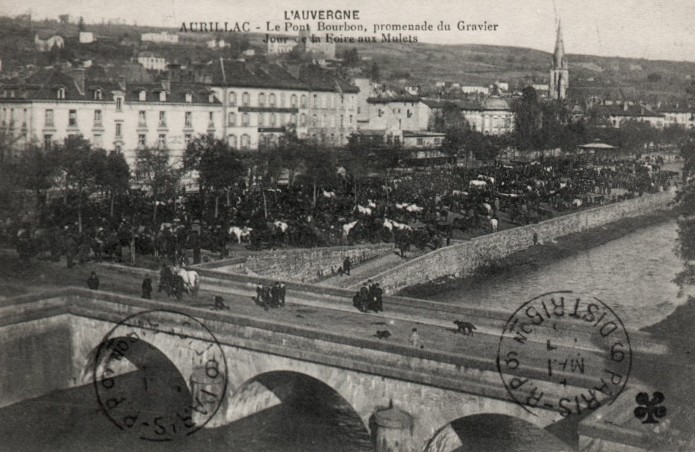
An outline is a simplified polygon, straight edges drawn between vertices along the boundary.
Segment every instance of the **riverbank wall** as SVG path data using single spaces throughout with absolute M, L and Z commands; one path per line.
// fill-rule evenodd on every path
M 534 235 L 540 243 L 553 241 L 560 237 L 606 225 L 621 219 L 647 214 L 658 210 L 669 209 L 673 204 L 675 192 L 669 191 L 636 198 L 617 203 L 584 210 L 550 219 L 542 222 L 511 229 L 475 238 L 469 241 L 436 250 L 392 268 L 379 274 L 370 276 L 371 280 L 378 281 L 387 294 L 393 294 L 408 287 L 427 283 L 444 277 L 463 278 L 473 275 L 478 269 L 492 265 L 511 254 L 528 248 L 534 245 Z M 361 286 L 361 281 L 352 288 Z

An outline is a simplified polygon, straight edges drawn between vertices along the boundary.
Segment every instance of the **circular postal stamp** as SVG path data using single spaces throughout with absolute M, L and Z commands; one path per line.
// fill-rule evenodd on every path
M 157 441 L 169 441 L 191 435 L 206 425 L 220 408 L 226 394 L 228 369 L 223 349 L 213 333 L 201 321 L 180 312 L 165 310 L 152 310 L 138 313 L 125 318 L 108 332 L 97 349 L 94 364 L 94 385 L 98 403 L 110 421 L 120 429 L 144 440 Z
M 534 415 L 536 410 L 553 410 L 565 417 L 575 414 L 581 414 L 612 402 L 623 390 L 629 378 L 632 364 L 632 353 L 628 334 L 621 320 L 607 304 L 593 296 L 567 291 L 558 291 L 541 295 L 525 303 L 515 311 L 506 323 L 500 339 L 497 356 L 497 368 L 508 393 L 515 402 Z

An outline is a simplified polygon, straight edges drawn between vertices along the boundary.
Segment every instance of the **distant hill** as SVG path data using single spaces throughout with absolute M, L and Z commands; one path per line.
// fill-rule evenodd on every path
M 356 48 L 362 60 L 360 64 L 365 68 L 375 62 L 379 64 L 382 78 L 387 81 L 429 86 L 438 81 L 451 81 L 466 84 L 489 84 L 497 80 L 509 82 L 512 87 L 531 82 L 547 83 L 553 42 L 549 44 L 548 52 L 528 48 L 471 44 L 447 45 L 420 43 L 361 43 L 357 44 L 338 44 L 337 55 L 350 48 Z M 126 61 L 137 55 L 138 50 L 154 50 L 168 59 L 183 62 L 190 60 L 203 61 L 211 59 L 237 57 L 240 51 L 250 46 L 262 54 L 265 50 L 261 34 L 236 35 L 228 33 L 223 36 L 233 47 L 220 50 L 210 50 L 205 47 L 204 42 L 216 36 L 212 33 L 180 33 L 180 45 L 147 44 L 138 48 L 140 33 L 165 30 L 157 27 L 120 24 L 86 24 L 86 30 L 94 32 L 99 39 L 96 44 L 80 45 L 77 41 L 78 28 L 76 24 L 61 24 L 56 21 L 18 21 L 0 16 L 0 57 L 3 61 L 4 72 L 29 64 L 40 66 L 51 63 L 48 55 L 35 53 L 33 42 L 34 33 L 46 34 L 56 33 L 66 37 L 67 58 L 93 59 L 96 64 L 108 64 Z M 695 73 L 695 63 L 569 54 L 570 72 L 570 86 L 573 92 L 585 95 L 595 89 L 624 88 L 641 96 L 656 96 L 667 99 L 681 98 Z M 122 46 L 117 43 L 125 36 L 134 43 L 134 47 Z

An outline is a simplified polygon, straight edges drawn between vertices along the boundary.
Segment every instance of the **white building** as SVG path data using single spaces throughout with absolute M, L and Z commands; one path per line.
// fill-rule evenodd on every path
M 221 103 L 207 86 L 202 85 L 169 83 L 128 85 L 124 82 L 118 83 L 96 80 L 85 80 L 85 70 L 76 70 L 71 74 L 55 70 L 38 72 L 21 85 L 3 86 L 0 92 L 0 127 L 14 140 L 14 151 L 19 152 L 32 143 L 48 148 L 69 136 L 81 134 L 96 147 L 111 151 L 122 152 L 131 167 L 135 163 L 137 149 L 146 146 L 169 150 L 173 163 L 179 163 L 188 140 L 200 134 L 210 134 L 221 139 L 222 133 Z
M 489 95 L 490 93 L 490 87 L 471 85 L 464 85 L 462 86 L 461 87 L 461 91 L 465 94 L 476 94 Z
M 222 49 L 230 46 L 229 42 L 228 44 L 224 39 L 213 39 L 206 42 L 206 46 L 209 48 L 214 49 Z
M 661 107 L 656 111 L 664 116 L 664 126 L 676 125 L 687 129 L 691 129 L 695 128 L 695 110 L 689 108 L 675 107 Z
M 157 33 L 141 33 L 141 40 L 144 42 L 167 43 L 174 44 L 178 43 L 179 37 L 177 34 L 171 34 L 167 32 L 161 32 Z
M 298 68 L 292 74 L 278 65 L 263 65 L 232 61 L 220 61 L 212 65 L 212 89 L 222 101 L 222 114 L 226 119 L 223 124 L 225 136 L 233 147 L 241 149 L 257 149 L 264 146 L 273 146 L 289 124 L 295 125 L 299 139 L 312 138 L 324 144 L 338 146 L 346 144 L 348 136 L 356 129 L 356 96 L 358 89 L 330 73 L 314 66 Z
M 368 99 L 369 113 L 369 124 L 364 128 L 376 130 L 394 129 L 412 131 L 420 131 L 427 130 L 431 111 L 429 107 L 418 97 L 406 94 L 392 96 L 382 96 L 372 97 Z
M 147 51 L 139 53 L 137 58 L 138 62 L 146 69 L 151 70 L 162 71 L 167 68 L 167 64 L 166 59 L 162 57 L 157 55 L 152 52 Z
M 96 41 L 96 40 L 95 36 L 93 32 L 86 32 L 82 31 L 80 32 L 79 33 L 79 43 L 87 44 L 88 43 L 92 43 Z
M 267 46 L 267 54 L 283 54 L 290 53 L 298 44 L 297 38 L 276 35 L 271 37 L 268 41 Z

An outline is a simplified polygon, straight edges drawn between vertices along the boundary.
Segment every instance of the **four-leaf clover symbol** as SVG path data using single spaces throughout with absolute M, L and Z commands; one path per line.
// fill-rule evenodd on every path
M 634 415 L 639 419 L 644 419 L 642 423 L 658 423 L 658 418 L 663 418 L 666 414 L 666 407 L 661 405 L 664 401 L 665 397 L 663 393 L 657 391 L 653 393 L 653 396 L 650 401 L 648 393 L 641 392 L 637 395 L 635 400 L 638 405 L 634 410 Z

